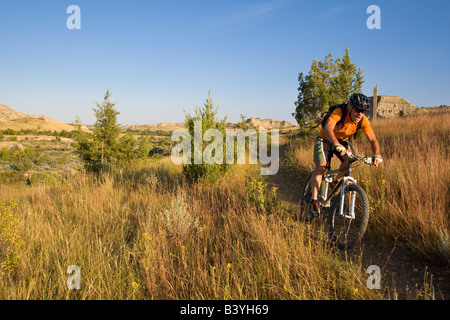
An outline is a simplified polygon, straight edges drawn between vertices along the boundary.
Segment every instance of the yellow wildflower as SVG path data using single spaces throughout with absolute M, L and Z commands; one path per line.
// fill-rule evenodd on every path
M 148 235 L 147 233 L 144 233 L 142 234 L 144 238 L 145 237 L 147 240 L 151 240 L 151 239 Z

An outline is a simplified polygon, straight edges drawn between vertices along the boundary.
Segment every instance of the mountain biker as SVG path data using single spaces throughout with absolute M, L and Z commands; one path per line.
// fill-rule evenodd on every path
M 336 108 L 331 114 L 323 128 L 320 131 L 315 141 L 314 150 L 314 162 L 316 166 L 313 172 L 311 180 L 312 204 L 310 213 L 312 217 L 316 217 L 320 216 L 318 204 L 318 191 L 322 181 L 322 176 L 326 169 L 328 151 L 334 152 L 342 162 L 336 179 L 339 180 L 344 176 L 349 163 L 349 158 L 345 153 L 353 149 L 351 145 L 348 141 L 349 137 L 357 131 L 359 121 L 362 121 L 361 128 L 370 143 L 373 154 L 374 165 L 377 166 L 383 162 L 380 151 L 380 147 L 377 139 L 368 119 L 364 114 L 369 108 L 369 102 L 368 97 L 360 93 L 356 93 L 351 95 L 348 102 L 345 107 L 347 111 L 345 118 L 342 124 L 336 125 L 341 118 L 343 113 L 341 108 Z

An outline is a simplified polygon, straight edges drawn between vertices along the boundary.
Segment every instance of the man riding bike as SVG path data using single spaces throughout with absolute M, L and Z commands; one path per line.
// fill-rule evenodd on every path
M 313 172 L 311 180 L 311 192 L 312 204 L 310 213 L 312 217 L 316 217 L 320 216 L 318 204 L 318 193 L 322 180 L 322 176 L 326 169 L 326 159 L 330 150 L 338 156 L 341 161 L 340 170 L 336 178 L 340 180 L 344 175 L 348 166 L 349 160 L 348 156 L 345 154 L 347 150 L 352 152 L 352 147 L 348 141 L 348 138 L 357 131 L 358 123 L 361 122 L 360 127 L 366 136 L 370 144 L 374 157 L 374 165 L 376 166 L 383 162 L 378 141 L 368 119 L 364 114 L 368 110 L 370 105 L 367 97 L 360 93 L 356 93 L 350 96 L 349 101 L 344 107 L 347 110 L 345 118 L 341 124 L 336 125 L 341 120 L 343 113 L 341 108 L 337 108 L 332 112 L 324 126 L 320 131 L 314 145 L 314 162 L 316 166 Z

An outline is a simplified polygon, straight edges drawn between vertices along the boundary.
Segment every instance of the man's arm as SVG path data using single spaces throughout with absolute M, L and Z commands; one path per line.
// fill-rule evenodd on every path
M 327 140 L 335 146 L 340 146 L 343 148 L 336 148 L 337 151 L 342 155 L 344 155 L 346 151 L 345 147 L 341 146 L 338 140 L 335 136 L 334 131 L 337 121 L 336 121 L 331 117 L 330 117 L 327 122 L 323 129 L 324 129 L 324 133 Z
M 324 133 L 328 141 L 333 144 L 339 144 L 338 140 L 337 139 L 334 134 L 334 129 L 336 125 L 337 122 L 333 119 L 330 117 L 324 127 Z
M 374 132 L 370 132 L 370 133 L 366 135 L 367 138 L 369 142 L 373 153 L 375 158 L 374 160 L 374 164 L 377 166 L 383 161 L 381 156 L 381 152 L 379 143 L 376 137 Z

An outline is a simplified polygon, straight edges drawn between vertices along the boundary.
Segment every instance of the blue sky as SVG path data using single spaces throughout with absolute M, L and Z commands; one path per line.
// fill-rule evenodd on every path
M 184 110 L 192 114 L 195 107 L 203 104 L 210 90 L 214 103 L 219 105 L 219 118 L 228 115 L 228 121 L 238 121 L 240 116 L 270 118 L 295 122 L 292 116 L 297 98 L 298 72 L 308 73 L 313 60 L 322 60 L 329 52 L 336 58 L 341 57 L 348 46 L 352 61 L 364 70 L 363 94 L 372 95 L 373 87 L 378 84 L 379 94 L 400 96 L 419 106 L 450 105 L 450 2 L 446 1 L 354 0 L 350 1 L 254 0 L 116 1 L 94 0 L 0 0 L 0 103 L 25 113 L 46 115 L 60 121 L 73 122 L 77 116 L 85 123 L 94 123 L 93 102 L 102 100 L 107 88 L 112 91 L 111 99 L 120 112 L 120 124 L 154 124 L 166 121 L 184 122 Z M 369 30 L 365 23 L 370 16 L 366 11 L 369 5 L 379 5 L 381 12 L 381 30 Z M 70 15 L 66 11 L 71 4 L 81 8 L 81 30 L 69 30 L 65 24 Z

